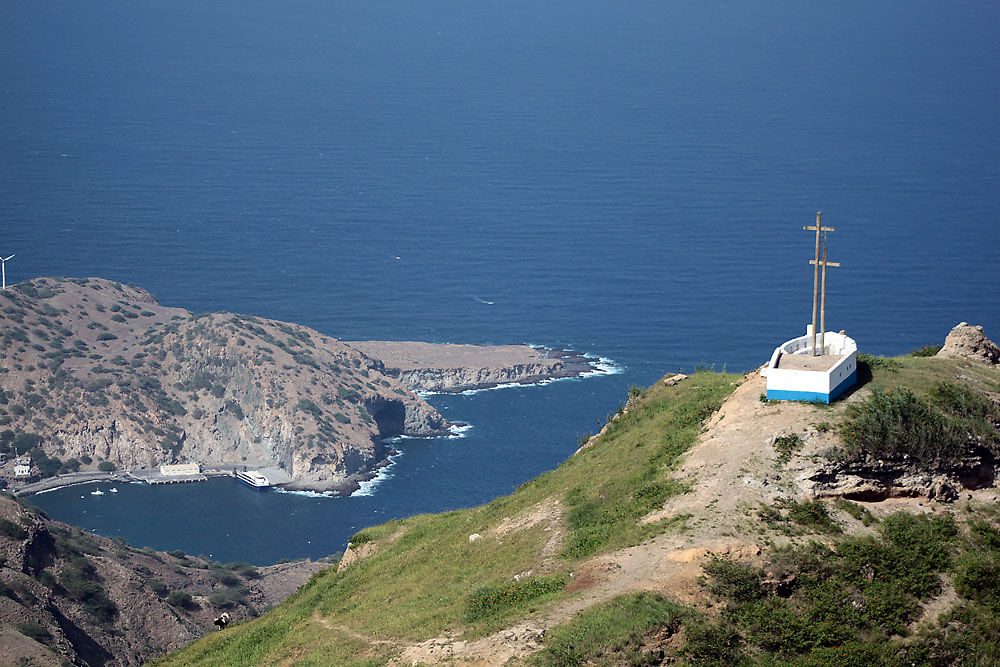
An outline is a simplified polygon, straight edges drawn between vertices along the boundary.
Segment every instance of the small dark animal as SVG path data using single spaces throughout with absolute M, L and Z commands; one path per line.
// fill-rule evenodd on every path
M 230 623 L 231 619 L 229 612 L 223 612 L 220 617 L 219 617 L 212 622 L 216 626 L 221 630 L 225 628 Z

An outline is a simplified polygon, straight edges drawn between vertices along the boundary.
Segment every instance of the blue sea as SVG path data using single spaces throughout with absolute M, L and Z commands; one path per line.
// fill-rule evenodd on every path
M 0 245 L 10 282 L 41 276 L 99 276 L 146 287 L 164 304 L 197 311 L 232 311 L 302 323 L 339 338 L 472 343 L 522 343 L 571 348 L 614 361 L 618 374 L 429 400 L 450 419 L 472 424 L 460 439 L 406 440 L 384 478 L 349 499 L 255 492 L 230 480 L 157 488 L 123 484 L 116 495 L 91 496 L 92 484 L 34 497 L 54 518 L 143 545 L 256 563 L 339 552 L 353 531 L 388 518 L 480 504 L 557 465 L 620 404 L 630 385 L 649 385 L 665 373 L 705 365 L 741 372 L 763 364 L 776 344 L 803 332 L 811 313 L 813 235 L 803 230 L 821 210 L 829 241 L 828 329 L 846 329 L 866 352 L 894 355 L 939 342 L 959 320 L 977 323 L 1000 339 L 998 212 L 1000 200 L 1000 5 L 995 0 L 807 3 L 790 0 L 707 2 L 700 0 L 408 0 L 351 1 L 177 0 L 166 2 L 19 0 L 0 5 Z

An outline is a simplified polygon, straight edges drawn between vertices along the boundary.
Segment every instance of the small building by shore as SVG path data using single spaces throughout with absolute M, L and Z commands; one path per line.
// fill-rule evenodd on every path
M 159 473 L 164 476 L 184 476 L 197 475 L 201 474 L 201 466 L 197 463 L 186 463 L 182 464 L 169 464 L 159 465 Z

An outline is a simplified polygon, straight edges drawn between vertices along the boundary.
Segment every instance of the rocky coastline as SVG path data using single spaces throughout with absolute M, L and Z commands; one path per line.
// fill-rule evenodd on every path
M 409 389 L 419 394 L 452 393 L 490 389 L 505 385 L 518 384 L 525 385 L 565 378 L 571 378 L 603 372 L 598 360 L 571 350 L 542 348 L 522 345 L 485 346 L 479 345 L 438 344 L 410 341 L 344 341 L 347 345 L 381 362 L 383 372 L 399 381 Z
M 25 482 L 72 473 L 155 468 L 164 463 L 196 462 L 205 467 L 235 465 L 282 468 L 293 479 L 285 488 L 346 494 L 377 475 L 394 451 L 385 441 L 395 436 L 434 437 L 450 434 L 453 428 L 420 394 L 485 389 L 513 383 L 527 384 L 600 372 L 595 360 L 567 350 L 546 350 L 523 345 L 484 346 L 381 341 L 344 342 L 303 326 L 231 313 L 197 313 L 160 305 L 154 295 L 138 287 L 97 278 L 37 278 L 0 293 L 0 452 L 32 455 L 32 476 L 15 478 L 13 455 L 0 473 L 14 491 Z

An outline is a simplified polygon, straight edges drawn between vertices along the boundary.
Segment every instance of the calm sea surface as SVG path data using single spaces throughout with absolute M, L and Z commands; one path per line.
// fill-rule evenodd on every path
M 43 275 L 100 276 L 147 287 L 166 305 L 247 313 L 302 323 L 339 338 L 567 346 L 615 361 L 618 375 L 430 400 L 450 418 L 473 424 L 462 439 L 406 440 L 387 477 L 362 496 L 333 499 L 254 491 L 227 480 L 162 489 L 128 485 L 98 497 L 85 485 L 35 497 L 53 517 L 137 544 L 260 563 L 339 552 L 353 531 L 387 518 L 482 503 L 559 464 L 625 395 L 627 388 L 703 362 L 741 371 L 761 365 L 776 344 L 800 332 L 811 315 L 811 237 L 801 229 L 822 209 L 831 236 L 828 327 L 848 330 L 866 352 L 896 354 L 939 341 L 958 320 L 980 323 L 1000 339 L 997 211 L 1000 207 L 1000 5 L 993 0 L 835 3 L 567 0 L 331 2 L 327 0 L 180 0 L 164 3 L 48 1 L 0 5 L 0 253 L 18 255 L 6 265 L 10 282 Z

